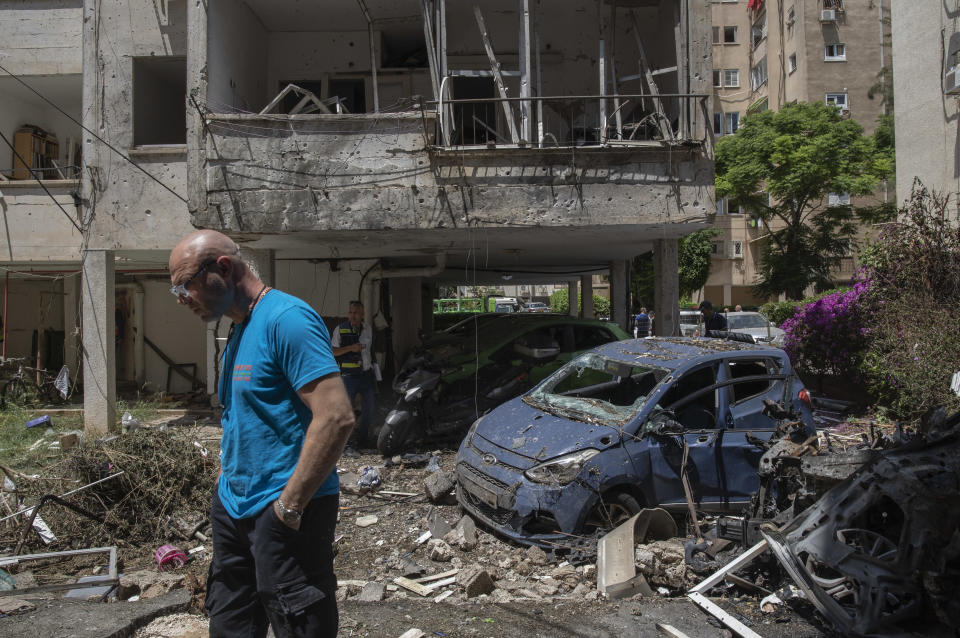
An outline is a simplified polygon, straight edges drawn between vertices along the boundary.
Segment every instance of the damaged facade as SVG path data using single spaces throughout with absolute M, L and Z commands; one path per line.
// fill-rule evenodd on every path
M 571 2 L 562 9 L 536 0 L 490 1 L 473 8 L 440 1 L 332 1 L 308 7 L 293 1 L 217 0 L 199 5 L 178 0 L 155 3 L 61 1 L 46 6 L 71 26 L 76 44 L 60 71 L 23 58 L 32 15 L 14 3 L 0 4 L 0 16 L 7 16 L 2 59 L 8 71 L 59 105 L 40 85 L 67 72 L 83 81 L 70 110 L 87 131 L 72 123 L 56 136 L 83 139 L 80 173 L 59 193 L 82 234 L 48 203 L 32 230 L 44 230 L 33 252 L 16 249 L 31 235 L 10 224 L 6 266 L 20 271 L 65 270 L 73 276 L 55 281 L 60 302 L 81 309 L 86 420 L 96 430 L 113 423 L 117 382 L 181 391 L 213 383 L 217 333 L 173 305 L 165 265 L 170 246 L 196 227 L 221 230 L 235 239 L 266 281 L 305 299 L 329 320 L 343 316 L 348 300 L 360 297 L 383 331 L 381 356 L 387 363 L 406 352 L 430 321 L 430 300 L 438 282 L 477 285 L 510 277 L 511 283 L 582 282 L 586 298 L 592 272 L 610 273 L 613 321 L 627 326 L 629 259 L 648 250 L 656 253 L 658 330 L 669 335 L 677 326 L 677 239 L 705 226 L 713 204 L 713 158 L 709 123 L 710 5 L 686 0 Z M 8 219 L 22 213 L 20 193 L 44 202 L 35 179 L 2 189 Z M 77 336 L 78 313 L 59 309 L 65 335 Z M 5 132 L 33 122 L 27 111 L 2 122 Z

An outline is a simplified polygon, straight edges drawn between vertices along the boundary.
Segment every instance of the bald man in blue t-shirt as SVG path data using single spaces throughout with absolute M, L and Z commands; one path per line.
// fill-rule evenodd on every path
M 171 252 L 169 264 L 173 295 L 206 323 L 227 315 L 233 322 L 222 359 L 219 397 L 222 407 L 221 473 L 211 507 L 214 553 L 207 585 L 206 609 L 210 617 L 210 638 L 245 635 L 264 636 L 269 623 L 277 638 L 337 636 L 338 623 L 332 543 L 339 505 L 339 483 L 335 466 L 355 422 L 331 349 L 329 335 L 321 318 L 305 302 L 265 285 L 241 258 L 236 244 L 222 233 L 206 230 L 187 235 Z

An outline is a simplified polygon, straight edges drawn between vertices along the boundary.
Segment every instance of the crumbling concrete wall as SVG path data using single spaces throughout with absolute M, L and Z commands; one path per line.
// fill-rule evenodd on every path
M 0 5 L 0 63 L 8 70 L 19 75 L 56 75 L 81 73 L 82 21 L 83 0 L 43 0 L 27 2 L 20 0 L 1 0 Z
M 79 260 L 82 237 L 57 205 L 58 202 L 74 222 L 80 223 L 76 206 L 70 192 L 76 186 L 72 183 L 68 186 L 52 185 L 48 186 L 57 203 L 35 183 L 12 183 L 0 183 L 0 210 L 4 223 L 0 225 L 0 262 L 67 262 Z
M 713 163 L 698 149 L 667 151 L 657 148 L 611 149 L 548 149 L 428 153 L 420 113 L 339 117 L 259 118 L 255 116 L 216 116 L 209 126 L 212 141 L 207 147 L 206 182 L 208 190 L 207 210 L 196 211 L 195 224 L 245 232 L 291 232 L 303 230 L 418 229 L 508 223 L 523 225 L 566 226 L 645 224 L 686 221 L 707 215 L 712 201 Z M 261 133 L 254 138 L 247 133 L 252 121 Z

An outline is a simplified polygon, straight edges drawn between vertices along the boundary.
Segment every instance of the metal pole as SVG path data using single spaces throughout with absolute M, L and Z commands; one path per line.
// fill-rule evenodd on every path
M 373 106 L 375 113 L 379 112 L 378 83 L 378 63 L 376 55 L 376 49 L 374 37 L 374 32 L 373 21 L 364 0 L 357 0 L 359 6 L 368 24 L 368 33 L 372 79 Z

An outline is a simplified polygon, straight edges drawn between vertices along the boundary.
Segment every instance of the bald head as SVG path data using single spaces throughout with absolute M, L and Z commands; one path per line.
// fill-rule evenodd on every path
M 190 234 L 183 239 L 172 249 L 169 260 L 169 265 L 171 272 L 185 261 L 191 264 L 199 264 L 210 259 L 215 259 L 221 256 L 237 256 L 240 248 L 227 236 L 219 232 L 211 230 L 200 230 Z
M 235 321 L 242 320 L 253 296 L 262 284 L 255 272 L 248 268 L 240 255 L 239 247 L 234 241 L 222 233 L 211 230 L 201 230 L 189 234 L 172 249 L 169 259 L 170 278 L 173 285 L 190 285 L 189 293 L 177 297 L 180 303 L 188 306 L 205 321 L 214 320 L 225 314 Z

